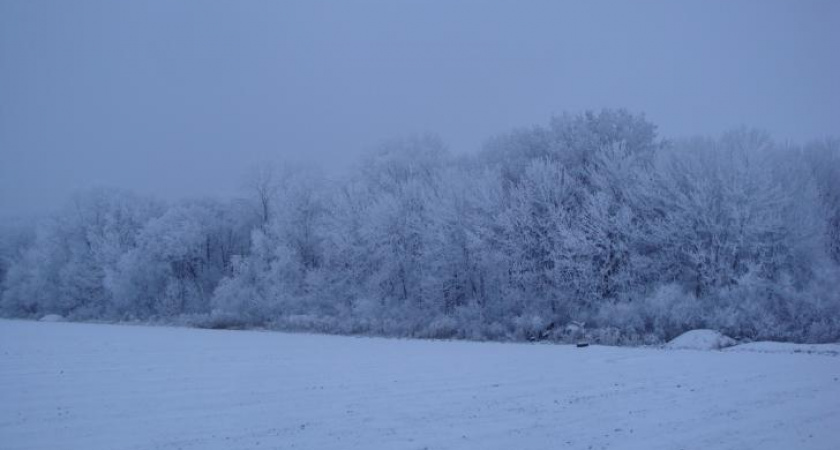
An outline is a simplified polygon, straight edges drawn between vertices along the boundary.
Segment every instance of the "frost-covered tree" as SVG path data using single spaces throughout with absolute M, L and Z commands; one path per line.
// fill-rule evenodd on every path
M 662 183 L 661 207 L 667 217 L 669 257 L 674 263 L 672 276 L 690 285 L 698 298 L 716 289 L 736 284 L 738 278 L 755 269 L 770 279 L 778 276 L 781 271 L 798 271 L 794 259 L 803 252 L 814 252 L 819 246 L 818 213 L 815 192 L 807 178 L 802 182 L 803 170 L 797 168 L 797 161 L 782 156 L 763 133 L 746 130 L 739 130 L 728 134 L 719 140 L 698 139 L 678 143 L 663 156 L 662 164 L 658 168 Z M 798 174 L 787 177 L 784 172 Z
M 0 301 L 2 301 L 2 296 L 7 287 L 8 283 L 6 280 L 8 272 L 22 260 L 27 250 L 33 243 L 35 239 L 35 231 L 36 221 L 33 219 L 19 218 L 8 218 L 0 221 Z
M 429 205 L 437 200 L 440 194 L 438 187 L 442 168 L 446 165 L 449 156 L 447 150 L 439 139 L 428 135 L 385 143 L 378 151 L 367 158 L 361 169 L 363 179 L 373 199 L 369 207 L 365 233 L 369 236 L 370 254 L 375 268 L 369 281 L 374 298 L 390 306 L 402 305 L 407 308 L 418 308 L 429 302 L 431 293 L 427 291 L 424 279 L 429 276 L 428 257 L 431 219 Z
M 573 282 L 567 275 L 581 269 L 577 262 L 572 246 L 576 251 L 580 242 L 572 227 L 573 219 L 568 209 L 572 194 L 569 176 L 561 163 L 535 159 L 525 170 L 518 184 L 509 190 L 509 205 L 499 217 L 501 247 L 508 260 L 509 283 L 508 295 L 518 303 L 514 308 L 516 314 L 541 312 L 550 315 L 556 315 L 561 303 L 567 302 L 575 290 L 579 277 L 572 276 Z
M 136 246 L 136 237 L 144 225 L 162 210 L 157 202 L 120 191 L 97 189 L 75 195 L 70 205 L 61 212 L 40 224 L 34 242 L 17 264 L 10 269 L 3 301 L 6 308 L 17 308 L 27 314 L 55 313 L 83 317 L 102 317 L 113 313 L 114 298 L 107 286 L 121 256 Z
M 220 280 L 231 272 L 234 256 L 246 252 L 248 229 L 235 213 L 242 214 L 243 209 L 213 201 L 189 201 L 171 207 L 161 216 L 150 221 L 137 237 L 137 246 L 121 258 L 111 286 L 124 314 L 140 317 L 176 315 L 182 313 L 210 312 L 210 299 Z
M 559 313 L 558 305 L 563 304 L 565 308 L 560 317 L 568 319 L 569 315 L 578 315 L 592 303 L 626 294 L 637 286 L 632 273 L 640 259 L 634 251 L 642 248 L 635 240 L 641 232 L 643 218 L 649 214 L 639 195 L 650 177 L 651 160 L 662 145 L 655 132 L 655 127 L 640 116 L 621 110 L 605 110 L 598 113 L 554 117 L 549 127 L 518 131 L 491 141 L 481 160 L 492 166 L 501 166 L 509 193 L 509 207 L 506 211 L 509 255 L 514 255 L 511 270 L 521 288 L 529 292 L 523 295 L 532 301 L 538 297 L 554 313 Z
M 252 207 L 258 226 L 265 227 L 276 214 L 276 207 L 277 197 L 280 190 L 283 176 L 283 171 L 279 170 L 273 163 L 264 163 L 252 168 L 243 180 L 243 187 L 247 198 Z
M 233 262 L 232 269 L 214 294 L 212 303 L 213 308 L 229 313 L 246 314 L 248 321 L 258 322 L 270 319 L 270 315 L 300 311 L 299 304 L 313 292 L 313 276 L 323 265 L 323 224 L 325 213 L 326 194 L 321 176 L 315 172 L 302 170 L 295 172 L 289 170 L 275 175 L 276 191 L 272 194 L 271 207 L 274 211 L 268 221 L 250 232 L 250 252 L 242 252 Z
M 289 166 L 280 171 L 265 165 L 246 176 L 244 199 L 232 201 L 190 200 L 168 205 L 119 191 L 91 191 L 78 196 L 60 213 L 40 221 L 30 234 L 0 230 L 0 313 L 33 318 L 48 312 L 79 318 L 130 318 L 185 321 L 207 326 L 244 326 L 258 324 L 333 332 L 370 332 L 406 336 L 535 339 L 571 339 L 563 324 L 580 320 L 607 342 L 649 342 L 669 338 L 692 327 L 709 327 L 745 337 L 823 341 L 840 338 L 840 169 L 837 140 L 818 141 L 803 148 L 776 145 L 766 133 L 740 128 L 719 137 L 664 141 L 645 117 L 619 109 L 555 116 L 548 125 L 516 130 L 493 139 L 476 155 L 453 157 L 439 138 L 427 134 L 385 142 L 344 177 L 331 180 L 314 170 Z
M 477 308 L 482 316 L 486 318 L 488 302 L 496 303 L 499 298 L 497 277 L 500 271 L 495 263 L 500 253 L 492 241 L 495 234 L 498 209 L 503 194 L 497 172 L 485 170 L 468 171 L 460 166 L 444 172 L 437 186 L 440 196 L 428 205 L 431 222 L 428 226 L 430 232 L 427 240 L 429 275 L 426 285 L 432 290 L 437 312 L 451 316 L 458 308 L 469 306 Z
M 840 139 L 825 139 L 827 140 L 813 142 L 806 146 L 803 155 L 811 170 L 819 193 L 820 201 L 826 223 L 825 231 L 827 236 L 829 254 L 836 264 L 840 264 Z

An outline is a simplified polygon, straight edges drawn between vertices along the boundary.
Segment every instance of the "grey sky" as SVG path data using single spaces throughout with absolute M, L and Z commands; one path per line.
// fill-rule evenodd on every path
M 37 212 L 59 206 L 73 190 L 95 185 L 118 186 L 167 198 L 235 193 L 248 166 L 267 160 L 313 161 L 335 170 L 385 138 L 426 131 L 439 133 L 455 151 L 475 151 L 487 137 L 513 127 L 546 122 L 552 113 L 618 106 L 645 112 L 666 136 L 716 132 L 742 124 L 765 128 L 781 139 L 803 140 L 840 133 L 840 2 L 786 1 L 589 1 L 585 2 L 467 1 L 294 2 L 290 1 L 60 1 L 0 0 L 0 215 Z

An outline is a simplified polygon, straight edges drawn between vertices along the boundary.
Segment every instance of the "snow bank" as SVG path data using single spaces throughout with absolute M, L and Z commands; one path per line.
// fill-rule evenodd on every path
M 803 344 L 776 342 L 762 341 L 736 345 L 726 349 L 726 351 L 741 352 L 778 353 L 797 353 L 818 354 L 836 356 L 840 356 L 840 343 L 828 344 Z
M 63 316 L 55 314 L 49 314 L 44 316 L 38 321 L 45 322 L 63 322 L 64 320 Z
M 735 345 L 737 342 L 733 339 L 724 335 L 717 331 L 711 330 L 700 329 L 686 332 L 667 343 L 665 348 L 670 349 L 712 350 L 717 350 Z

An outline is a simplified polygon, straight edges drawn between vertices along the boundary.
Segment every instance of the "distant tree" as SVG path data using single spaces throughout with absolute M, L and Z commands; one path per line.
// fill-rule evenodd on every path
M 17 264 L 10 269 L 4 300 L 5 308 L 18 308 L 21 313 L 28 314 L 54 313 L 84 317 L 102 317 L 113 313 L 114 300 L 107 286 L 121 256 L 136 246 L 136 238 L 145 223 L 160 214 L 161 206 L 156 202 L 117 190 L 95 189 L 75 195 L 70 205 L 57 215 L 41 223 L 34 242 Z
M 2 299 L 2 293 L 7 287 L 6 277 L 11 268 L 19 263 L 24 257 L 26 251 L 33 243 L 36 236 L 35 231 L 36 221 L 31 219 L 21 218 L 9 218 L 4 220 L 0 220 L 0 299 Z
M 840 139 L 827 139 L 820 141 L 812 142 L 805 147 L 804 156 L 812 173 L 818 189 L 821 205 L 825 215 L 828 246 L 828 252 L 835 263 L 840 264 Z
M 265 228 L 275 213 L 275 205 L 278 193 L 281 189 L 282 175 L 273 163 L 264 163 L 252 168 L 243 180 L 243 186 L 248 199 L 253 202 L 254 208 L 259 226 Z
M 293 172 L 289 170 L 274 176 L 276 191 L 272 195 L 271 203 L 276 210 L 270 217 L 269 221 L 250 233 L 250 251 L 235 259 L 233 267 L 214 294 L 212 304 L 215 309 L 246 315 L 249 322 L 269 320 L 271 315 L 296 311 L 298 300 L 308 296 L 312 290 L 311 274 L 319 270 L 323 263 L 323 227 L 326 200 L 321 177 L 317 172 L 304 170 Z
M 366 160 L 362 168 L 363 179 L 375 200 L 370 204 L 367 233 L 373 238 L 369 242 L 376 269 L 372 275 L 374 284 L 377 288 L 376 297 L 385 302 L 391 301 L 410 307 L 418 307 L 429 298 L 423 282 L 428 275 L 427 257 L 431 219 L 428 205 L 436 200 L 439 194 L 438 187 L 442 168 L 447 164 L 448 152 L 439 139 L 429 136 L 423 136 L 388 142 Z
M 818 141 L 802 148 L 777 145 L 765 132 L 738 128 L 719 137 L 664 141 L 643 115 L 610 109 L 552 117 L 548 125 L 517 130 L 495 137 L 477 155 L 453 156 L 438 136 L 423 135 L 387 141 L 361 160 L 358 166 L 343 178 L 330 179 L 311 167 L 261 165 L 246 176 L 244 198 L 232 201 L 188 200 L 169 205 L 121 191 L 93 190 L 78 194 L 64 210 L 31 226 L 0 227 L 0 314 L 33 318 L 51 312 L 77 319 L 96 318 L 172 320 L 210 326 L 269 325 L 332 332 L 369 332 L 405 336 L 493 339 L 575 339 L 584 330 L 563 325 L 585 321 L 587 336 L 603 342 L 650 342 L 670 338 L 690 328 L 708 327 L 751 339 L 840 340 L 840 147 L 837 140 Z
M 798 161 L 782 157 L 765 134 L 749 130 L 737 130 L 716 141 L 698 139 L 679 143 L 667 154 L 659 172 L 663 177 L 663 203 L 660 207 L 666 212 L 672 236 L 667 240 L 675 245 L 675 268 L 680 268 L 681 274 L 674 274 L 692 285 L 695 295 L 702 297 L 717 288 L 729 286 L 752 270 L 759 270 L 763 278 L 776 279 L 782 271 L 793 273 L 797 256 L 802 252 L 812 254 L 819 245 L 819 231 L 813 227 L 818 224 L 815 193 Z M 782 172 L 797 173 L 795 177 L 785 176 Z
M 243 226 L 230 212 L 237 211 L 228 205 L 213 201 L 189 201 L 169 208 L 165 214 L 149 222 L 138 237 L 138 245 L 122 257 L 112 287 L 119 302 L 123 313 L 140 317 L 177 315 L 183 313 L 210 312 L 210 299 L 219 282 L 223 277 L 232 273 L 234 257 L 247 251 L 247 237 L 249 229 Z

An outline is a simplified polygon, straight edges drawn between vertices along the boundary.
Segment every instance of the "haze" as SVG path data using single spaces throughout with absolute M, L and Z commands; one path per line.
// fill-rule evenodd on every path
M 514 127 L 545 123 L 552 114 L 620 106 L 645 114 L 667 136 L 718 132 L 742 124 L 767 129 L 778 139 L 808 140 L 838 133 L 840 119 L 839 3 L 830 1 L 648 2 L 329 2 L 7 1 L 0 3 L 0 212 L 4 215 L 37 213 L 56 208 L 75 190 L 93 186 L 116 186 L 169 199 L 236 194 L 247 168 L 265 161 L 303 161 L 337 172 L 383 139 L 421 132 L 436 132 L 457 152 L 476 151 L 487 138 Z

